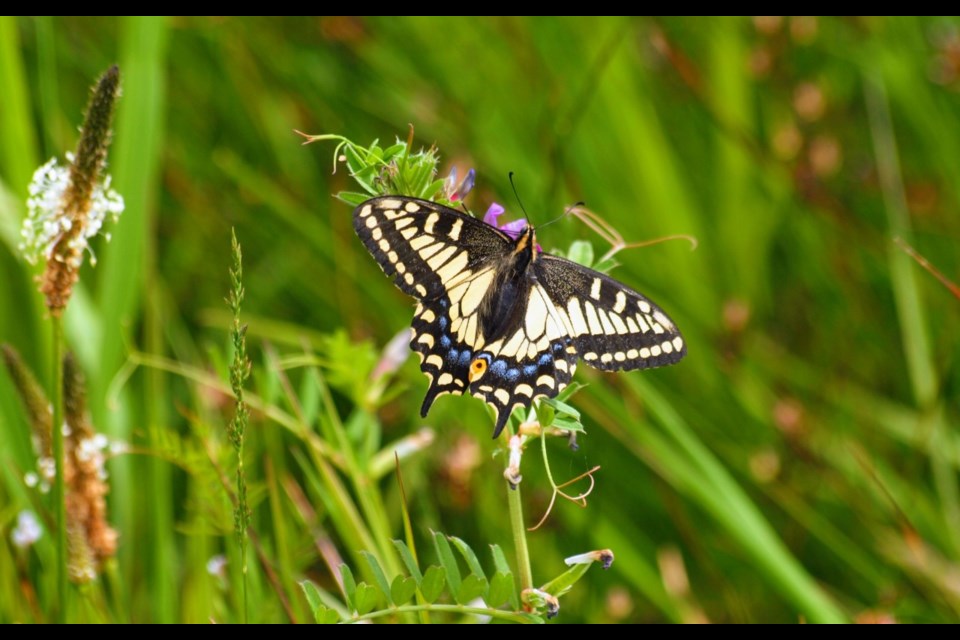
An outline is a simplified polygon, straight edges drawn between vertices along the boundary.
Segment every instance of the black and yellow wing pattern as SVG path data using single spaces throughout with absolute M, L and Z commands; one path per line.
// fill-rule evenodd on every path
M 490 404 L 497 415 L 494 437 L 499 435 L 515 407 L 529 407 L 536 397 L 554 397 L 570 382 L 579 359 L 601 370 L 628 370 L 664 366 L 681 360 L 687 348 L 677 328 L 661 309 L 645 297 L 608 276 L 562 258 L 539 252 L 532 226 L 515 238 L 477 219 L 437 203 L 403 196 L 382 196 L 363 202 L 354 212 L 354 228 L 363 243 L 396 286 L 417 300 L 411 344 L 430 383 L 420 412 L 424 417 L 435 399 L 444 393 L 461 394 L 466 391 Z

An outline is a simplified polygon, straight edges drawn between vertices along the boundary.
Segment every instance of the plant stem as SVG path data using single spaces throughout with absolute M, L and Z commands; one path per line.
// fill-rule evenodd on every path
M 526 536 L 527 532 L 523 518 L 520 486 L 512 489 L 508 481 L 506 484 L 511 528 L 517 559 L 517 567 L 519 575 L 521 591 L 533 587 L 533 581 L 529 553 Z
M 516 622 L 537 623 L 543 620 L 531 615 L 487 608 L 458 605 L 438 604 L 428 604 L 424 605 L 405 605 L 376 611 L 353 618 L 350 622 L 357 622 L 399 613 L 426 611 L 440 611 L 467 614 L 472 614 Z
M 249 610 L 248 605 L 248 575 L 247 552 L 247 532 L 245 527 L 240 537 L 240 549 L 242 565 L 243 599 L 243 616 L 244 624 L 249 624 L 248 614 Z M 242 447 L 238 455 L 239 461 L 237 474 L 238 478 L 238 487 L 245 492 L 244 481 L 244 472 L 242 458 Z
M 65 487 L 64 436 L 63 429 L 64 417 L 63 394 L 63 348 L 62 319 L 59 314 L 51 314 L 53 346 L 53 385 L 52 396 L 53 400 L 52 443 L 52 451 L 55 463 L 54 497 L 57 531 L 56 535 L 57 559 L 56 575 L 57 585 L 57 618 L 59 622 L 66 622 L 67 606 L 67 535 L 65 497 Z
M 232 228 L 231 233 L 231 242 L 233 263 L 230 272 L 232 288 L 227 298 L 227 302 L 232 311 L 233 319 L 231 330 L 231 336 L 234 348 L 234 356 L 230 371 L 231 387 L 235 397 L 235 413 L 228 428 L 228 432 L 237 456 L 236 480 L 237 484 L 237 502 L 235 506 L 235 527 L 240 549 L 242 570 L 243 616 L 244 623 L 248 624 L 248 586 L 247 539 L 250 514 L 247 498 L 247 492 L 244 465 L 244 454 L 245 432 L 249 418 L 249 411 L 244 399 L 244 384 L 250 374 L 251 365 L 248 358 L 245 339 L 246 326 L 241 324 L 240 317 L 241 307 L 245 294 L 242 282 L 242 249 Z

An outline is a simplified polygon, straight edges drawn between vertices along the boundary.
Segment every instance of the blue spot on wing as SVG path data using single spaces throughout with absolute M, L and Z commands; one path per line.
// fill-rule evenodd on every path
M 520 376 L 520 370 L 515 368 L 511 368 L 506 371 L 505 376 L 508 381 L 513 382 L 517 380 Z
M 553 361 L 553 357 L 550 353 L 546 353 L 541 355 L 537 363 L 541 366 L 545 366 L 549 364 Z
M 507 368 L 507 364 L 505 360 L 500 360 L 498 359 L 492 363 L 489 367 L 490 372 L 499 377 L 504 377 L 506 373 Z
M 441 336 L 440 343 L 443 348 L 449 348 L 451 344 L 451 341 L 449 337 L 449 336 L 445 335 L 445 334 Z
M 469 366 L 471 359 L 471 355 L 472 355 L 470 350 L 464 350 L 460 353 L 459 360 L 459 364 L 462 366 Z
M 523 367 L 523 374 L 528 377 L 532 377 L 536 374 L 538 370 L 538 366 L 534 364 L 530 364 Z

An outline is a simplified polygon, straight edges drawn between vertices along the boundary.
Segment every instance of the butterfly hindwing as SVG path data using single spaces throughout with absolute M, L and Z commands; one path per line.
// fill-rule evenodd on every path
M 551 298 L 573 340 L 578 355 L 590 366 L 604 370 L 628 370 L 657 367 L 675 363 L 686 354 L 686 345 L 675 325 L 660 308 L 645 297 L 610 277 L 563 258 L 543 254 L 535 265 L 536 275 Z
M 448 298 L 444 297 L 440 299 L 419 303 L 413 319 L 410 347 L 419 356 L 421 369 L 430 380 L 429 387 L 421 408 L 421 415 L 425 417 L 435 398 L 445 393 L 460 395 L 466 388 L 467 374 L 472 357 L 471 347 L 455 341 L 450 331 L 449 306 Z

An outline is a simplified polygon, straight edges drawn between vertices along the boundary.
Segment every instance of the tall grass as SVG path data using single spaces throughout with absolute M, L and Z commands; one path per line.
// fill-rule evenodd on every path
M 476 399 L 443 397 L 424 421 L 416 414 L 426 383 L 414 362 L 405 362 L 372 397 L 370 378 L 383 346 L 411 320 L 410 302 L 392 287 L 354 237 L 349 209 L 330 195 L 351 186 L 343 166 L 332 175 L 328 148 L 301 145 L 294 129 L 390 142 L 413 122 L 417 144 L 436 144 L 448 160 L 478 170 L 478 187 L 467 203 L 479 212 L 495 199 L 519 218 L 506 177 L 513 170 L 530 219 L 542 224 L 581 199 L 633 241 L 682 232 L 698 237 L 699 249 L 668 243 L 620 255 L 616 277 L 657 300 L 679 324 L 691 353 L 668 370 L 606 376 L 581 366 L 577 377 L 590 385 L 574 398 L 588 431 L 576 453 L 549 442 L 553 470 L 572 477 L 600 464 L 588 507 L 558 504 L 544 528 L 528 534 L 534 584 L 561 572 L 563 557 L 610 546 L 618 558 L 609 572 L 590 571 L 563 600 L 559 621 L 957 621 L 960 596 L 951 580 L 960 562 L 958 301 L 892 243 L 900 235 L 949 277 L 960 273 L 957 161 L 959 135 L 957 19 L 446 19 L 0 18 L 0 342 L 12 343 L 45 383 L 52 360 L 43 305 L 15 248 L 27 181 L 42 159 L 72 147 L 89 80 L 114 61 L 125 73 L 109 170 L 128 210 L 64 318 L 66 339 L 90 380 L 89 404 L 95 426 L 129 448 L 110 462 L 110 514 L 121 537 L 117 565 L 76 601 L 71 620 L 240 622 L 244 610 L 230 494 L 235 457 L 221 427 L 229 415 L 230 316 L 222 306 L 231 226 L 243 244 L 251 419 L 244 454 L 251 503 L 250 622 L 312 619 L 300 582 L 310 579 L 331 610 L 344 600 L 341 561 L 371 585 L 377 579 L 362 551 L 371 553 L 389 576 L 406 570 L 391 540 L 403 537 L 403 515 L 391 452 L 404 437 L 428 425 L 436 436 L 401 460 L 400 470 L 421 565 L 434 563 L 431 529 L 461 537 L 480 554 L 493 542 L 513 556 L 501 460 L 488 436 L 488 416 Z M 8 542 L 21 509 L 45 510 L 45 499 L 23 482 L 34 463 L 26 420 L 6 373 L 0 377 L 0 621 L 50 621 L 52 530 L 26 551 Z M 523 459 L 523 511 L 532 526 L 550 499 L 550 488 L 535 454 Z M 537 234 L 547 251 L 590 235 L 569 218 Z

